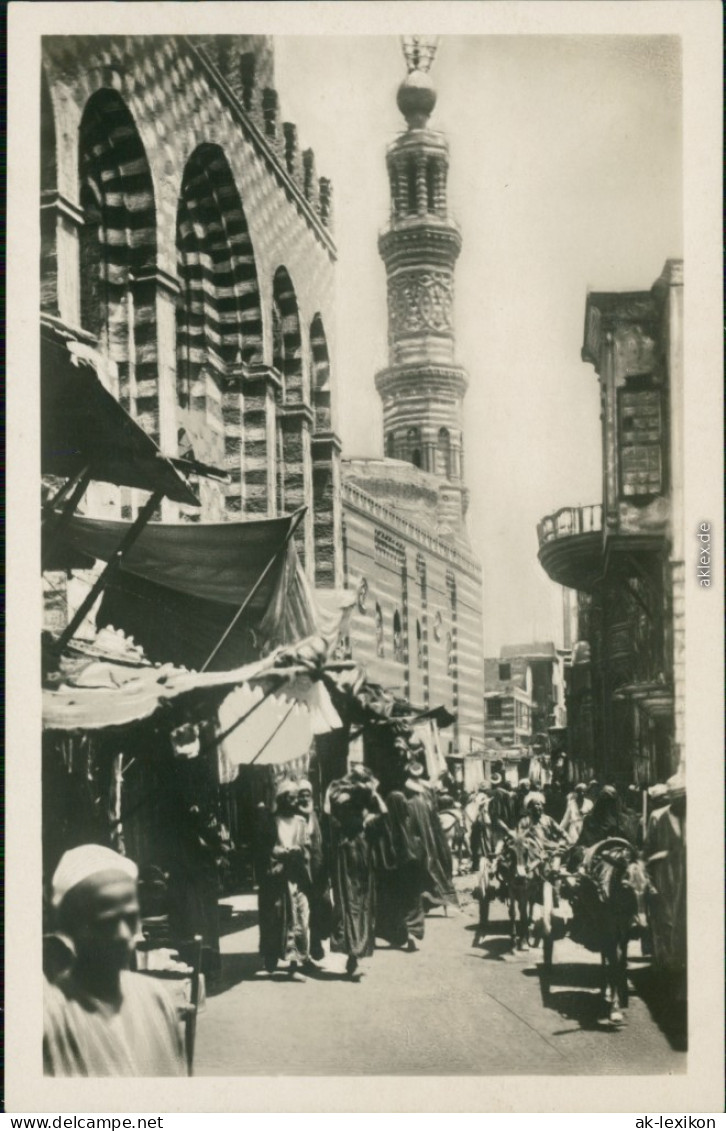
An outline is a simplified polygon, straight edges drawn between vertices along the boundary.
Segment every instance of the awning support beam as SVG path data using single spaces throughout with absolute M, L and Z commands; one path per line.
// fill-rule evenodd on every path
M 78 504 L 85 493 L 91 480 L 93 467 L 89 464 L 75 477 L 67 481 L 43 509 L 42 520 L 42 528 L 46 530 L 45 539 L 45 552 L 42 556 L 42 569 L 46 568 L 49 555 L 55 541 L 74 513 Z M 72 492 L 65 503 L 61 512 L 57 514 L 54 509 L 57 502 L 64 498 L 72 488 Z
M 164 491 L 156 491 L 149 498 L 124 536 L 121 542 L 81 604 L 71 621 L 54 646 L 54 651 L 59 654 L 73 636 L 112 576 L 118 569 L 124 557 L 138 538 L 149 521 L 164 495 Z
M 283 543 L 275 552 L 267 563 L 254 585 L 237 611 L 225 631 L 200 669 L 201 672 L 205 672 L 221 648 L 255 595 L 264 580 L 278 559 L 285 551 L 296 529 L 307 511 L 307 507 L 303 506 L 292 515 L 291 521 Z

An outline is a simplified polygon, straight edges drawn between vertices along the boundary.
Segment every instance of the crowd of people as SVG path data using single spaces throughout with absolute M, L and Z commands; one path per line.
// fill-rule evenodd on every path
M 359 764 L 329 785 L 317 811 L 311 781 L 287 777 L 277 782 L 274 804 L 260 811 L 255 866 L 258 889 L 260 958 L 270 976 L 283 964 L 288 977 L 298 979 L 316 969 L 329 951 L 345 956 L 345 977 L 358 980 L 362 961 L 372 955 L 377 941 L 414 953 L 424 938 L 426 911 L 456 903 L 451 850 L 439 815 L 452 801 L 453 782 L 428 782 L 422 762 L 402 747 L 398 773 L 384 791 L 369 769 Z M 64 853 L 52 879 L 52 900 L 58 935 L 66 940 L 72 959 L 45 986 L 44 1064 L 49 1075 L 178 1075 L 187 1070 L 176 1012 L 155 981 L 132 972 L 134 950 L 140 935 L 138 871 L 134 862 L 104 846 L 84 845 Z M 523 836 L 544 853 L 553 849 L 572 860 L 612 838 L 629 843 L 648 868 L 650 944 L 657 969 L 680 975 L 685 993 L 686 915 L 686 797 L 683 777 L 677 776 L 648 790 L 648 806 L 637 808 L 632 790 L 623 799 L 613 785 L 578 784 L 565 799 L 556 820 L 550 799 L 524 778 L 514 789 L 497 780 L 483 782 L 476 795 L 470 836 L 472 863 L 497 857 L 509 839 Z
M 282 962 L 291 978 L 300 978 L 324 958 L 326 939 L 332 952 L 346 955 L 346 976 L 359 978 L 361 960 L 372 956 L 377 938 L 409 952 L 416 951 L 424 935 L 426 910 L 456 902 L 450 849 L 439 820 L 434 792 L 424 780 L 424 766 L 414 758 L 404 762 L 398 783 L 383 796 L 378 782 L 365 766 L 354 766 L 347 775 L 329 784 L 319 813 L 315 811 L 311 782 L 286 778 L 278 782 L 273 810 L 261 812 L 255 869 L 258 883 L 260 950 L 265 969 L 272 975 Z
M 645 864 L 648 879 L 647 902 L 649 931 L 644 945 L 651 950 L 656 970 L 685 978 L 686 954 L 686 797 L 684 776 L 679 772 L 666 783 L 658 783 L 648 788 L 644 806 L 641 790 L 631 786 L 620 793 L 615 786 L 591 781 L 577 784 L 565 798 L 564 811 L 558 821 L 552 814 L 561 808 L 555 790 L 549 789 L 549 796 L 533 787 L 527 778 L 512 786 L 499 780 L 482 782 L 469 809 L 471 820 L 470 844 L 472 868 L 476 871 L 483 856 L 498 859 L 509 838 L 522 835 L 540 855 L 560 853 L 572 872 L 582 865 L 586 852 L 613 840 L 627 843 Z

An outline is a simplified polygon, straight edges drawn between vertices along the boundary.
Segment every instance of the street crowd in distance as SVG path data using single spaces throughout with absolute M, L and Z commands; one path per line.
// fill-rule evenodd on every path
M 494 775 L 467 795 L 447 772 L 434 783 L 427 779 L 423 749 L 399 736 L 386 791 L 364 764 L 351 764 L 347 773 L 329 784 L 316 811 L 312 782 L 287 776 L 277 782 L 273 805 L 258 808 L 255 869 L 258 891 L 260 964 L 273 983 L 282 977 L 303 981 L 334 953 L 345 957 L 339 977 L 359 981 L 378 941 L 414 954 L 424 941 L 426 912 L 459 903 L 454 874 L 471 875 L 480 905 L 479 935 L 486 932 L 486 911 L 493 898 L 510 902 L 513 948 L 526 949 L 533 936 L 532 905 L 548 903 L 540 892 L 549 881 L 555 909 L 572 899 L 580 931 L 572 937 L 593 949 L 601 948 L 610 923 L 601 917 L 619 882 L 637 890 L 627 868 L 641 869 L 649 899 L 641 942 L 661 971 L 685 973 L 685 789 L 681 776 L 648 790 L 649 805 L 638 807 L 642 794 L 631 789 L 622 800 L 615 786 L 580 783 L 568 794 L 551 783 L 543 793 L 525 778 L 515 786 Z M 141 933 L 136 864 L 108 848 L 86 844 L 64 854 L 53 877 L 52 896 L 59 936 L 66 940 L 71 958 L 46 983 L 44 1043 L 45 1071 L 52 1075 L 175 1075 L 188 1070 L 192 1059 L 164 987 L 136 972 L 135 947 Z M 623 1020 L 617 982 L 610 996 L 611 1021 Z M 627 915 L 625 947 L 635 918 L 635 903 Z

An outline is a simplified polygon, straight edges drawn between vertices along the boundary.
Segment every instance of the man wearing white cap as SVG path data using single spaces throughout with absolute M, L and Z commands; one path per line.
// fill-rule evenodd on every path
M 185 1074 L 182 1039 L 176 1010 L 161 988 L 147 977 L 128 971 L 139 927 L 136 864 L 110 849 L 97 845 L 85 845 L 65 852 L 52 879 L 52 901 L 60 928 L 73 942 L 75 958 L 71 969 L 45 988 L 43 1055 L 46 1076 L 172 1076 Z

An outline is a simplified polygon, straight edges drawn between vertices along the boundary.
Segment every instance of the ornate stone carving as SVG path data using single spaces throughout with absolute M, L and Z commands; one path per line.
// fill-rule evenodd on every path
M 448 273 L 437 271 L 400 273 L 389 281 L 389 325 L 391 336 L 428 329 L 438 332 L 451 332 L 453 328 L 452 316 L 453 296 L 453 279 Z

